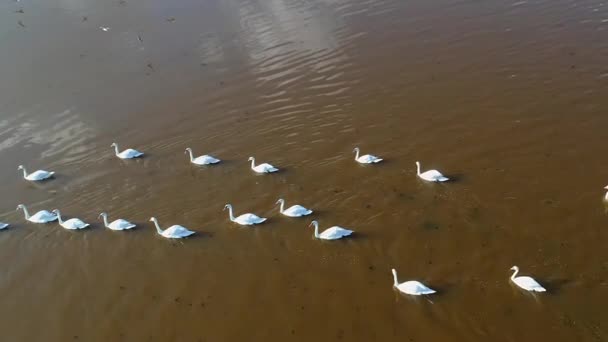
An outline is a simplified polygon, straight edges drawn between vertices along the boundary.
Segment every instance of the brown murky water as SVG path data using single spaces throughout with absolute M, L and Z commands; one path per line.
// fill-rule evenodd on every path
M 0 5 L 0 218 L 13 226 L 0 234 L 0 330 L 5 341 L 535 341 L 608 341 L 608 212 L 601 199 L 608 179 L 605 156 L 608 120 L 608 3 L 597 0 L 476 1 L 330 0 L 240 0 L 178 1 L 5 0 Z M 72 232 L 56 225 L 30 225 L 13 209 L 22 202 L 33 210 L 61 208 L 65 215 L 94 223 L 89 230 Z M 391 266 L 398 269 L 401 280 L 417 279 L 440 291 L 435 297 L 410 299 L 392 291 Z M 509 284 L 510 267 L 515 264 L 547 286 L 549 293 L 532 297 Z M 181 224 L 199 232 L 196 237 L 176 243 L 157 236 L 147 219 L 154 214 L 163 225 Z M 326 243 L 314 239 L 308 224 L 315 217 L 323 227 L 340 225 L 357 231 L 353 239 Z M 248 229 L 230 223 L 221 207 L 230 201 L 238 213 L 253 212 L 270 218 L 266 224 Z M 274 203 L 280 197 L 316 210 L 312 218 L 292 219 L 279 216 Z M 15 168 L 20 164 L 57 171 L 56 179 L 39 185 L 24 182 Z M 448 184 L 426 184 L 415 178 L 415 160 L 457 179 Z M 139 223 L 135 231 L 113 232 L 103 228 L 96 216 L 102 211 Z M 182 151 L 186 147 L 224 159 L 220 166 L 204 168 L 190 167 Z M 112 157 L 111 142 L 146 151 L 145 159 L 125 162 Z M 386 162 L 370 168 L 355 164 L 351 151 L 354 145 L 385 158 Z M 276 175 L 255 176 L 246 161 L 250 154 L 284 169 Z

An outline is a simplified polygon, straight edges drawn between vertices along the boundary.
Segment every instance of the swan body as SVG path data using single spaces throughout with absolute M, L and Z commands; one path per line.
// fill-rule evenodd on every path
M 194 234 L 196 233 L 182 226 L 178 225 L 174 225 L 164 230 L 161 229 L 156 218 L 152 217 L 150 221 L 154 222 L 158 234 L 166 238 L 173 238 L 175 239 L 180 238 L 184 238 Z
M 354 231 L 346 229 L 338 226 L 334 226 L 326 230 L 319 234 L 319 226 L 317 221 L 312 221 L 310 225 L 314 226 L 315 229 L 314 234 L 317 239 L 330 240 L 335 240 L 340 239 L 344 237 L 350 236 Z
M 284 211 L 284 206 L 285 202 L 284 199 L 279 199 L 277 202 L 278 205 L 280 202 L 280 213 L 286 216 L 293 217 L 300 217 L 310 215 L 313 211 L 299 205 L 294 205 L 285 210 Z
M 222 160 L 220 160 L 208 155 L 204 155 L 194 158 L 193 153 L 191 148 L 186 148 L 185 153 L 189 153 L 190 161 L 192 164 L 201 165 L 207 165 L 219 163 Z
M 254 214 L 250 213 L 243 214 L 235 218 L 233 214 L 233 209 L 231 205 L 230 204 L 226 204 L 224 208 L 224 210 L 228 209 L 229 211 L 229 217 L 232 222 L 235 222 L 241 225 L 253 225 L 262 223 L 266 221 L 268 219 L 260 217 Z
M 19 204 L 21 205 L 18 205 L 17 210 L 21 209 L 24 211 L 25 219 L 31 222 L 36 223 L 46 223 L 51 222 L 57 220 L 57 215 L 46 210 L 43 210 L 39 211 L 35 214 L 30 216 L 30 215 L 27 208 L 23 204 Z
M 267 163 L 260 164 L 256 166 L 255 163 L 255 158 L 253 157 L 249 157 L 248 161 L 251 161 L 251 169 L 256 172 L 259 173 L 271 173 L 279 171 L 279 169 Z
M 122 159 L 129 159 L 138 158 L 144 155 L 143 153 L 133 149 L 127 149 L 121 152 L 119 152 L 118 144 L 114 143 L 110 147 L 114 147 L 116 156 Z
M 19 165 L 17 170 L 22 170 L 24 179 L 31 181 L 42 181 L 51 178 L 54 174 L 54 172 L 51 172 L 43 170 L 38 170 L 29 174 L 27 172 L 24 166 L 23 165 Z
M 418 281 L 407 281 L 402 283 L 398 283 L 397 274 L 396 270 L 392 268 L 392 272 L 394 280 L 393 287 L 403 293 L 410 295 L 427 295 L 436 293 L 436 291 L 430 288 Z
M 10 225 L 5 223 L 0 222 L 0 230 L 1 230 L 6 228 Z
M 77 218 L 73 218 L 63 222 L 60 211 L 57 209 L 53 210 L 53 211 L 57 216 L 59 223 L 63 228 L 73 230 L 88 228 L 89 224 L 84 222 L 81 220 Z
M 108 223 L 107 213 L 104 212 L 99 215 L 99 217 L 103 217 L 104 226 L 112 230 L 118 231 L 131 229 L 135 227 L 136 227 L 136 225 L 130 222 L 123 219 L 118 219 L 110 223 Z
M 518 266 L 514 266 L 510 269 L 514 272 L 510 278 L 510 280 L 514 283 L 519 287 L 525 290 L 533 292 L 546 292 L 546 289 L 541 286 L 536 280 L 531 277 L 527 276 L 521 276 L 517 277 L 519 270 Z
M 416 164 L 417 168 L 417 174 L 421 179 L 432 182 L 444 182 L 450 180 L 438 171 L 436 170 L 429 170 L 422 173 L 421 172 L 420 170 L 421 168 L 420 164 L 417 160 Z
M 373 155 L 368 154 L 361 156 L 359 156 L 360 151 L 358 147 L 357 147 L 352 151 L 356 153 L 355 157 L 355 161 L 356 161 L 362 164 L 372 164 L 381 162 L 384 159 L 375 156 Z

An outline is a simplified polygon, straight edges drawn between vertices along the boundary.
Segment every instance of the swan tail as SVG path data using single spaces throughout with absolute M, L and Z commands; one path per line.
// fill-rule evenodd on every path
M 384 160 L 382 158 L 378 158 L 374 160 L 373 163 L 378 163 Z

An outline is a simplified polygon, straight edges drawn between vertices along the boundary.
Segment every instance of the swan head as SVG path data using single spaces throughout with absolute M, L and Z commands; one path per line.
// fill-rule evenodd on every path
M 223 210 L 230 209 L 232 208 L 231 204 L 226 204 L 223 209 Z
M 356 146 L 353 150 L 353 152 L 358 152 L 361 150 L 357 147 Z
M 519 267 L 517 266 L 513 266 L 509 269 L 512 271 L 519 271 Z
M 318 221 L 314 220 L 310 223 L 309 227 L 312 226 L 316 226 L 314 227 L 318 226 Z
M 54 213 L 58 215 L 60 214 L 60 211 L 58 209 L 54 209 L 53 211 L 52 209 L 52 213 Z
M 21 209 L 24 209 L 25 207 L 25 205 L 21 204 L 19 204 L 16 209 L 17 211 Z
M 23 170 L 24 168 L 24 166 L 23 165 L 19 165 L 18 168 L 18 170 Z
M 156 221 L 156 218 L 155 217 L 151 217 L 149 220 L 149 221 L 154 222 Z
M 397 278 L 397 271 L 393 268 L 392 270 L 391 268 L 391 272 L 395 278 L 396 276 Z
M 420 162 L 418 161 L 417 161 L 414 163 L 418 166 L 420 166 Z
M 105 217 L 107 217 L 107 213 L 103 212 L 99 214 L 98 218 Z
M 111 147 L 115 147 L 118 145 L 114 142 L 109 146 Z
M 280 198 L 280 200 L 279 198 L 275 204 L 285 203 L 284 202 L 286 201 L 284 199 Z
M 188 147 L 188 148 L 185 149 L 185 153 L 192 152 L 192 149 Z
M 250 157 L 249 156 L 248 161 L 253 161 L 254 159 L 254 157 Z

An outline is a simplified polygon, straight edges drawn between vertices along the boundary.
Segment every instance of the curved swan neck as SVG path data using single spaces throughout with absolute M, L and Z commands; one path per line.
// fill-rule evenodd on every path
M 159 226 L 158 222 L 156 218 L 153 218 L 152 220 L 154 224 L 158 234 L 162 234 L 163 232 L 163 231 Z
M 27 178 L 28 175 L 26 170 L 25 167 L 21 167 L 21 169 L 23 172 L 23 177 L 26 178 Z
M 188 152 L 190 157 L 190 161 L 193 162 L 194 158 L 193 157 L 193 153 L 191 149 L 187 149 L 187 153 Z
M 516 266 L 513 270 L 514 272 L 511 277 L 511 278 L 509 279 L 514 280 L 519 271 L 519 268 L 517 267 Z
M 233 214 L 233 210 L 232 206 L 229 206 L 227 207 L 229 212 L 229 217 L 231 221 L 235 221 L 235 218 Z
M 115 152 L 116 155 L 120 154 L 119 153 L 119 149 L 117 144 L 115 142 L 113 145 Z
M 101 215 L 103 219 L 104 225 L 107 227 L 109 227 L 107 215 Z
M 255 158 L 252 157 L 251 160 L 251 168 L 254 169 L 255 169 Z
M 315 227 L 314 229 L 314 233 L 316 238 L 319 238 L 319 227 L 318 223 L 314 222 L 316 223 L 313 223 L 314 227 Z
M 24 211 L 25 219 L 29 219 L 30 217 L 30 215 L 28 209 L 23 205 L 19 208 L 22 209 Z
M 280 213 L 283 213 L 284 211 L 284 209 L 285 201 L 281 200 L 279 201 L 280 203 Z
M 60 211 L 58 210 L 56 210 L 55 213 L 58 219 L 58 221 L 61 225 L 63 222 Z
M 355 160 L 358 160 L 360 151 L 359 148 L 355 148 L 354 150 L 355 154 Z
M 392 271 L 394 282 L 394 287 L 397 287 L 398 285 L 397 273 L 396 270 L 393 269 Z
M 417 170 L 417 175 L 420 175 L 421 173 L 421 167 L 419 162 L 416 162 Z

